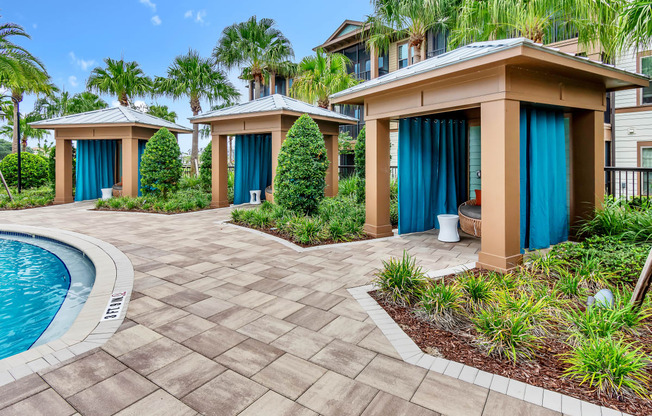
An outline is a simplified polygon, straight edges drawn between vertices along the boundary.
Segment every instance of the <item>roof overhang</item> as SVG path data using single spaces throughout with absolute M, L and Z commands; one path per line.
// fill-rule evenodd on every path
M 379 78 L 362 84 L 359 88 L 354 87 L 332 95 L 330 99 L 332 104 L 364 104 L 365 98 L 393 92 L 412 87 L 418 84 L 443 80 L 447 78 L 502 66 L 512 66 L 535 71 L 539 73 L 546 72 L 567 78 L 598 83 L 602 83 L 607 91 L 615 91 L 649 86 L 649 81 L 646 76 L 629 72 L 615 67 L 572 55 L 539 45 L 531 43 L 518 43 L 513 46 L 499 51 L 467 59 L 459 60 L 446 65 L 418 72 L 410 71 L 411 66 Z M 403 71 L 406 75 L 402 77 L 399 71 Z M 388 81 L 383 83 L 385 76 Z
M 361 40 L 364 31 L 369 25 L 361 21 L 345 20 L 324 43 L 312 49 L 315 51 L 321 48 L 328 52 L 336 51 L 357 42 Z M 359 28 L 340 36 L 337 35 L 348 25 L 352 25 L 359 26 Z
M 52 123 L 52 124 L 40 122 L 33 123 L 29 123 L 30 127 L 37 129 L 57 130 L 58 129 L 76 129 L 99 128 L 126 127 L 140 127 L 150 129 L 157 131 L 163 128 L 165 128 L 172 132 L 182 134 L 188 134 L 192 133 L 192 129 L 167 127 L 156 126 L 140 123 L 98 123 L 82 124 L 78 123 L 72 124 L 62 124 Z
M 261 118 L 280 115 L 284 116 L 301 117 L 304 113 L 287 110 L 282 110 L 266 111 L 224 115 L 208 116 L 200 118 L 199 117 L 189 120 L 193 124 L 207 124 L 209 125 L 215 122 L 240 119 L 246 119 Z M 350 119 L 344 119 L 336 117 L 329 117 L 320 115 L 308 114 L 312 119 L 349 125 L 357 124 L 357 121 Z

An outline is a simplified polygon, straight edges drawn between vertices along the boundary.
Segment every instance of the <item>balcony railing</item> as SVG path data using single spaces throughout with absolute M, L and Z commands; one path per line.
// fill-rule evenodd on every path
M 364 128 L 364 124 L 357 124 L 355 125 L 340 125 L 339 129 L 340 133 L 347 132 L 353 139 L 357 139 L 358 136 L 363 126 Z
M 352 176 L 355 174 L 355 165 L 340 165 L 339 168 L 339 177 L 340 179 Z M 397 179 L 398 171 L 398 167 L 396 166 L 390 166 L 390 178 L 394 180 L 395 179 Z
M 439 48 L 441 49 L 436 49 L 432 51 L 428 51 L 427 54 L 427 58 L 432 58 L 432 57 L 440 55 L 446 52 L 446 49 L 444 48 Z
M 630 199 L 634 197 L 650 197 L 652 194 L 652 168 L 648 168 L 634 167 L 630 168 L 610 167 L 605 167 L 605 182 L 606 194 L 615 198 L 619 198 Z
M 367 81 L 371 79 L 371 71 L 363 71 L 365 72 L 360 72 L 356 74 L 356 78 L 361 81 Z

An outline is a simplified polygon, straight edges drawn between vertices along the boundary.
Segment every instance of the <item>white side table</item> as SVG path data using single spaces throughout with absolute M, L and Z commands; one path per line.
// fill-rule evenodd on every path
M 261 191 L 259 190 L 250 190 L 250 204 L 255 204 L 253 205 L 261 204 L 261 198 L 260 200 Z
M 459 242 L 460 238 L 458 232 L 458 226 L 459 216 L 454 214 L 442 214 L 437 216 L 440 227 L 438 238 L 439 241 L 446 242 Z
M 104 200 L 108 200 L 112 198 L 112 194 L 113 188 L 101 188 L 101 192 L 102 194 L 101 199 Z

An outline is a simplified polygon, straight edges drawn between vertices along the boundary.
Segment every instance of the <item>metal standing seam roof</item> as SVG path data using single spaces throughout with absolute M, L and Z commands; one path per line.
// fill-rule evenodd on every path
M 488 55 L 520 46 L 526 46 L 562 56 L 601 67 L 605 67 L 625 74 L 638 76 L 647 79 L 645 75 L 624 70 L 611 65 L 591 60 L 586 57 L 578 57 L 573 54 L 560 51 L 558 48 L 547 47 L 525 38 L 512 38 L 510 39 L 489 41 L 473 43 L 425 60 L 374 79 L 367 81 L 331 95 L 330 98 L 337 98 L 410 77 L 462 62 Z
M 146 127 L 166 128 L 181 132 L 191 132 L 192 130 L 188 128 L 131 108 L 123 106 L 109 108 L 44 120 L 34 122 L 29 125 L 37 128 L 41 127 L 46 128 L 49 126 L 64 126 L 105 125 L 109 126 L 114 125 L 130 124 L 148 126 Z
M 250 101 L 245 103 L 237 104 L 233 106 L 212 111 L 190 118 L 191 123 L 198 123 L 202 121 L 209 120 L 217 117 L 241 115 L 246 114 L 255 114 L 285 110 L 296 113 L 328 118 L 357 123 L 358 119 L 316 106 L 279 94 L 274 94 L 269 96 Z

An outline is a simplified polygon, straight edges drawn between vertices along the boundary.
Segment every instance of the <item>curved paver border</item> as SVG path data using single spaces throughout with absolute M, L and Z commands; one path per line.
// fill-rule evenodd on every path
M 379 304 L 368 294 L 376 288 L 372 284 L 348 289 L 348 291 L 367 313 L 396 350 L 403 361 L 430 370 L 522 400 L 571 416 L 629 416 L 628 414 L 581 400 L 573 397 L 491 373 L 454 361 L 424 353 Z M 468 264 L 430 272 L 426 274 L 432 278 L 440 277 L 470 269 L 475 267 L 475 263 Z
M 11 224 L 0 224 L 0 231 L 20 233 L 48 238 L 62 242 L 83 252 L 95 266 L 96 272 L 95 282 L 86 302 L 73 323 L 66 333 L 57 339 L 4 359 L 0 360 L 0 385 L 6 384 L 101 346 L 115 333 L 122 323 L 126 315 L 129 300 L 132 292 L 134 279 L 134 269 L 128 257 L 114 246 L 101 240 L 78 233 L 57 229 Z M 119 292 L 126 292 L 124 304 L 118 318 L 110 321 L 101 321 L 112 294 Z

